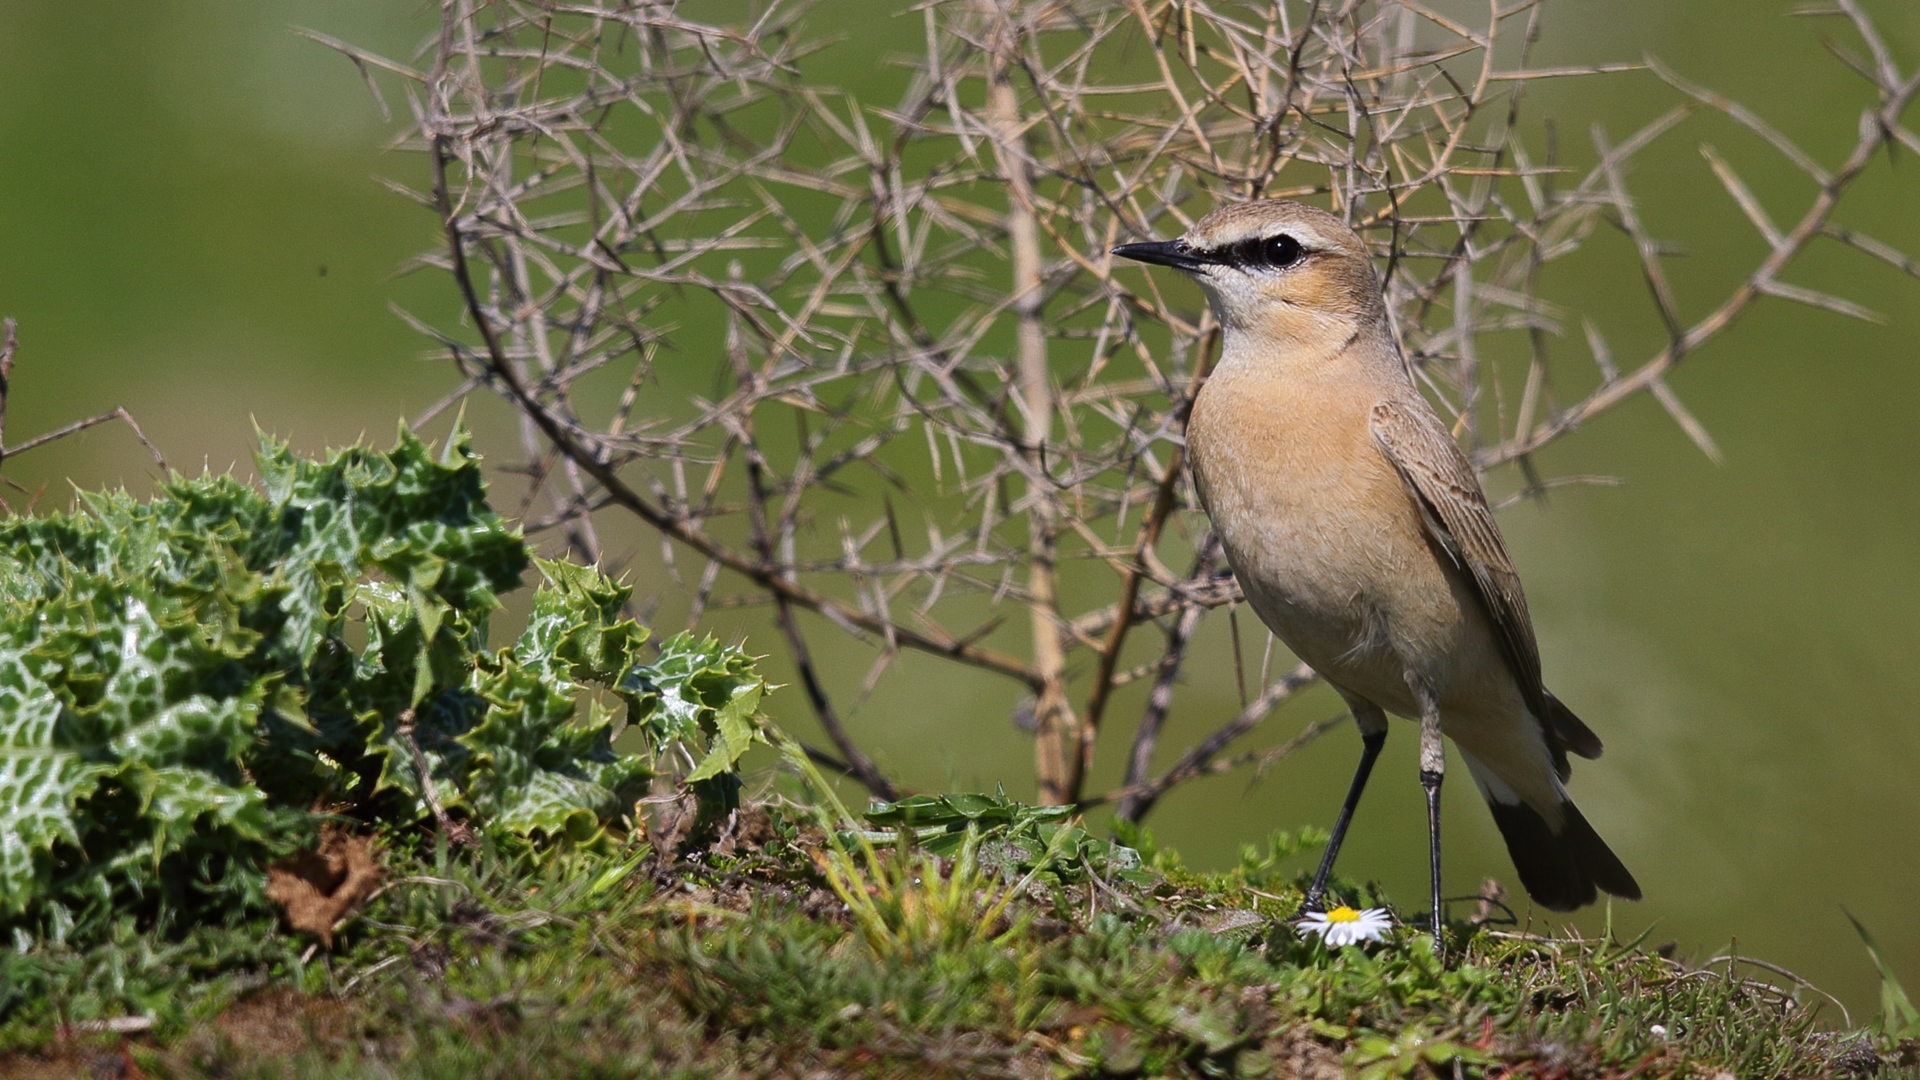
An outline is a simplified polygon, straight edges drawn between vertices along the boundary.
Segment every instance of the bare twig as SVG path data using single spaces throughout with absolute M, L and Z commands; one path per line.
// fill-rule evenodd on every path
M 129 411 L 123 407 L 70 423 L 12 446 L 4 445 L 4 435 L 11 390 L 11 378 L 18 346 L 16 321 L 8 317 L 0 326 L 0 464 L 11 457 L 58 441 L 96 426 L 116 420 L 126 424 L 149 454 L 163 475 L 169 470 L 162 452 L 149 439 Z
M 403 711 L 397 719 L 396 732 L 408 747 L 413 765 L 420 783 L 422 794 L 442 834 L 449 844 L 457 846 L 477 846 L 479 842 L 472 828 L 467 823 L 450 817 L 438 796 L 430 765 L 416 738 L 414 710 L 410 707 Z
M 826 693 L 790 601 L 782 595 L 775 594 L 776 620 L 788 644 L 789 652 L 820 725 L 843 757 L 829 764 L 861 782 L 873 794 L 888 801 L 899 798 L 896 788 L 851 739 Z M 764 466 L 755 449 L 751 413 L 737 417 L 740 438 L 748 445 L 747 488 L 754 541 L 764 563 L 772 565 L 776 556 L 767 525 Z M 742 384 L 752 383 L 754 376 L 737 336 L 737 321 L 729 320 L 729 351 L 733 358 L 735 378 Z
M 17 326 L 15 320 L 9 317 L 0 322 L 0 447 L 4 447 L 4 435 L 8 403 L 10 399 L 12 370 L 17 346 Z M 0 460 L 3 460 L 4 451 L 0 449 Z

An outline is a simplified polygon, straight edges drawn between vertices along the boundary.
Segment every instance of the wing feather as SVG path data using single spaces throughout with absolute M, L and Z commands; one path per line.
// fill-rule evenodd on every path
M 1472 466 L 1439 419 L 1423 402 L 1412 404 L 1387 399 L 1372 406 L 1371 432 L 1409 489 L 1434 540 L 1471 579 L 1495 631 L 1496 638 L 1531 712 L 1553 736 L 1550 740 L 1562 764 L 1567 749 L 1586 757 L 1598 757 L 1601 741 L 1544 687 L 1537 643 L 1520 580 Z

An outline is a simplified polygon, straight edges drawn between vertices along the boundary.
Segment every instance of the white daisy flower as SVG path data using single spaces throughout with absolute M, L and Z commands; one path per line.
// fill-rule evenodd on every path
M 1299 920 L 1297 928 L 1302 937 L 1320 936 L 1327 945 L 1334 947 L 1382 939 L 1393 923 L 1385 908 L 1356 909 L 1342 905 L 1325 912 L 1309 912 Z

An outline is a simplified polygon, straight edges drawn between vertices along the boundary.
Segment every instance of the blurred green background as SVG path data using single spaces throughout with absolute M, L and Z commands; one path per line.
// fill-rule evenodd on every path
M 1726 463 L 1710 464 L 1650 400 L 1634 401 L 1554 446 L 1547 472 L 1612 474 L 1624 486 L 1563 489 L 1502 519 L 1529 588 L 1550 682 L 1609 742 L 1605 760 L 1579 766 L 1573 793 L 1641 880 L 1648 900 L 1614 909 L 1615 928 L 1705 956 L 1728 947 L 1787 966 L 1841 997 L 1862 1021 L 1876 1009 L 1877 979 L 1839 906 L 1871 926 L 1912 989 L 1920 990 L 1920 372 L 1920 284 L 1838 246 L 1815 254 L 1792 280 L 1854 298 L 1888 315 L 1882 327 L 1772 301 L 1683 368 L 1673 383 L 1721 443 Z M 165 0 L 129 6 L 14 0 L 0 6 L 0 313 L 19 319 L 21 347 L 6 428 L 10 444 L 69 420 L 124 404 L 179 469 L 246 467 L 255 424 L 312 451 L 367 436 L 380 441 L 452 387 L 451 370 L 388 310 L 394 304 L 441 321 L 453 311 L 452 283 L 434 271 L 396 277 L 398 267 L 437 240 L 432 214 L 383 188 L 376 178 L 420 179 L 420 160 L 380 149 L 394 134 L 348 62 L 289 30 L 300 24 L 393 56 L 410 54 L 433 14 L 419 5 L 368 0 Z M 1851 145 L 1864 85 L 1824 52 L 1819 36 L 1845 27 L 1788 18 L 1775 0 L 1550 4 L 1541 63 L 1635 60 L 1645 51 L 1757 109 L 1830 164 Z M 1683 305 L 1694 314 L 1763 249 L 1693 147 L 1706 138 L 1731 158 L 1779 219 L 1797 218 L 1813 188 L 1727 122 L 1700 121 L 1669 138 L 1631 177 L 1651 230 L 1687 247 L 1673 270 Z M 1030 744 L 1006 722 L 1010 701 L 928 693 L 937 665 L 914 660 L 915 685 L 881 693 L 853 719 L 870 749 L 911 785 L 1031 785 Z M 1345 728 L 1250 784 L 1238 775 L 1174 793 L 1150 824 L 1195 865 L 1221 865 L 1272 828 L 1330 821 L 1359 745 Z M 1341 866 L 1411 899 L 1424 887 L 1424 821 L 1409 731 L 1397 729 Z M 125 429 L 110 426 L 5 464 L 10 505 L 66 506 L 71 484 L 149 486 L 158 472 Z M 1599 122 L 1617 139 L 1678 100 L 1645 73 L 1536 87 L 1527 110 L 1554 117 L 1569 144 Z M 842 86 L 888 86 L 873 57 L 917 45 L 920 19 L 876 17 L 893 3 L 828 0 L 815 22 L 859 33 L 820 61 Z M 1630 267 L 1552 286 L 1603 320 L 1623 363 L 1657 349 L 1662 332 Z M 1880 161 L 1840 217 L 1910 251 L 1920 250 L 1920 162 Z M 1491 823 L 1464 782 L 1448 788 L 1450 893 L 1511 872 Z M 1163 745 L 1176 746 L 1235 711 L 1232 686 L 1195 676 Z M 1870 4 L 1903 65 L 1920 61 L 1920 4 Z M 619 536 L 643 595 L 664 590 L 645 538 Z M 1339 710 L 1324 692 L 1288 709 L 1275 734 Z M 763 613 L 713 624 L 775 652 Z M 509 448 L 505 417 L 476 410 L 482 445 Z M 796 690 L 774 700 L 776 716 L 804 727 L 804 701 Z M 827 663 L 857 679 L 865 659 L 850 653 Z

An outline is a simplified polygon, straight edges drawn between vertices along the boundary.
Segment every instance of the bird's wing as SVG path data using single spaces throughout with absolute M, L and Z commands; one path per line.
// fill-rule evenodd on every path
M 1493 625 L 1500 646 L 1531 711 L 1556 737 L 1552 742 L 1589 758 L 1599 754 L 1599 738 L 1544 689 L 1537 645 L 1521 584 L 1473 468 L 1435 413 L 1423 405 L 1386 400 L 1373 405 L 1370 421 L 1371 432 L 1407 485 L 1432 536 L 1460 569 L 1467 571 Z

